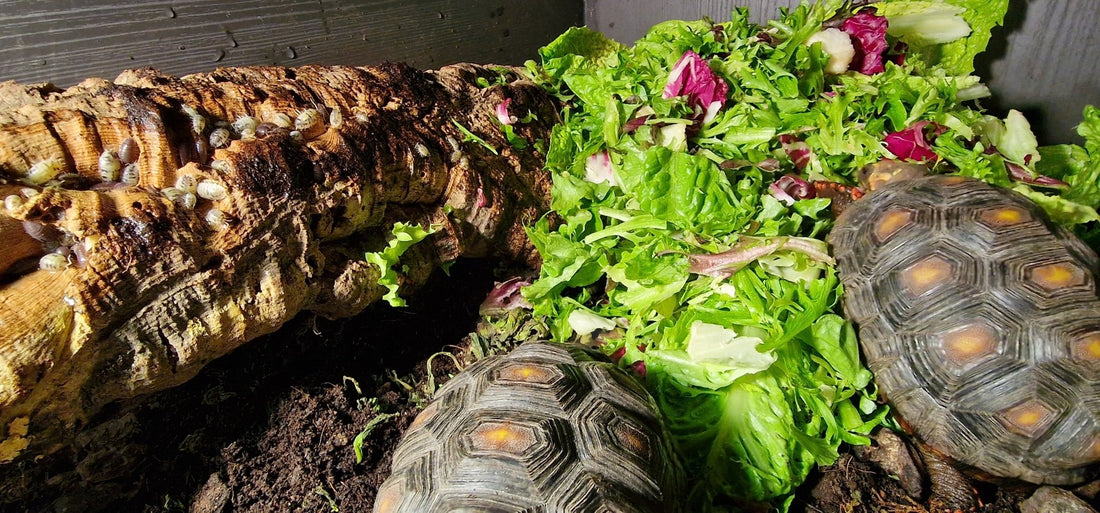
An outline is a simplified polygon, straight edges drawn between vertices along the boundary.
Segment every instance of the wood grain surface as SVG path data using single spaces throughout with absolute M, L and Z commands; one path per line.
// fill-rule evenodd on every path
M 331 64 L 362 65 L 401 60 L 419 68 L 435 68 L 460 61 L 517 65 L 536 56 L 536 50 L 572 25 L 582 24 L 583 6 L 581 0 L 310 0 L 192 0 L 131 2 L 120 0 L 97 2 L 73 0 L 0 0 L 0 80 L 27 82 L 49 81 L 64 87 L 91 76 L 113 78 L 123 69 L 148 66 L 173 75 L 210 70 L 218 66 Z
M 983 104 L 994 112 L 1003 112 L 1012 107 L 1024 111 L 1043 144 L 1081 141 L 1074 131 L 1086 104 L 1100 105 L 1100 1 L 1084 0 L 1010 0 L 1010 10 L 1004 27 L 995 33 L 988 52 L 979 58 L 977 73 L 986 79 L 995 97 Z M 799 0 L 684 0 L 676 2 L 657 0 L 586 0 L 585 17 L 587 25 L 625 43 L 633 42 L 655 23 L 670 19 L 696 19 L 707 16 L 719 21 L 729 18 L 730 11 L 737 6 L 747 6 L 755 22 L 763 22 L 776 16 L 778 8 L 797 5 Z

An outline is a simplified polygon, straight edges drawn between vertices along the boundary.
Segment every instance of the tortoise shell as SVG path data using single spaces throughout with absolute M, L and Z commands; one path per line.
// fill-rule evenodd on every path
M 529 341 L 508 354 L 481 359 L 447 383 L 409 428 L 393 454 L 392 474 L 379 489 L 373 512 L 438 512 L 650 512 L 677 511 L 683 479 L 652 399 L 636 380 L 606 360 L 602 353 L 576 346 Z
M 1053 224 L 1042 210 L 1019 193 L 960 176 L 931 176 L 887 184 L 851 206 L 838 218 L 829 238 L 844 288 L 843 305 L 847 317 L 859 326 L 861 349 L 880 389 L 915 436 L 934 449 L 981 473 L 1047 484 L 1072 484 L 1088 478 L 1100 460 L 1100 303 L 1096 287 L 1098 256 L 1071 233 Z

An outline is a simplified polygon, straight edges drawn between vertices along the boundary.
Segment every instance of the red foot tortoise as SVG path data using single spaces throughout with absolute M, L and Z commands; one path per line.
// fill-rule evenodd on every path
M 889 182 L 846 208 L 829 237 L 845 290 L 843 304 L 847 317 L 859 326 L 862 350 L 879 386 L 899 416 L 926 445 L 981 474 L 1049 484 L 1072 484 L 1088 478 L 1100 460 L 1100 303 L 1096 287 L 1098 256 L 1071 233 L 1053 224 L 1041 209 L 1018 193 L 959 176 L 926 176 Z
M 489 357 L 474 364 L 440 389 L 434 401 L 415 419 L 394 452 L 391 477 L 379 488 L 374 513 L 489 512 L 575 513 L 580 512 L 677 512 L 682 478 L 651 398 L 636 380 L 611 364 L 601 353 L 574 346 L 529 341 L 507 355 Z

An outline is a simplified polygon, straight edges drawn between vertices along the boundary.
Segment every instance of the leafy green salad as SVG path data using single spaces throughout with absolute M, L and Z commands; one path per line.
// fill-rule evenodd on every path
M 1100 190 L 1100 112 L 1090 106 L 1079 129 L 1087 144 L 1039 147 L 1026 119 L 1014 110 L 1003 119 L 985 114 L 977 103 L 990 92 L 974 74 L 974 60 L 1006 13 L 1008 0 L 886 1 L 875 3 L 825 0 L 784 11 L 766 26 L 750 22 L 747 9 L 734 10 L 729 21 L 670 21 L 655 26 L 630 48 L 585 28 L 573 28 L 540 51 L 540 62 L 528 62 L 529 74 L 563 100 L 562 122 L 553 130 L 545 164 L 553 176 L 553 212 L 528 230 L 544 261 L 539 278 L 522 288 L 523 304 L 545 319 L 557 340 L 587 338 L 644 380 L 657 401 L 693 483 L 690 511 L 706 511 L 765 501 L 787 510 L 795 490 L 815 465 L 835 462 L 841 444 L 867 444 L 869 431 L 890 419 L 861 360 L 854 329 L 839 313 L 840 286 L 824 238 L 833 223 L 836 192 L 858 196 L 856 170 L 881 159 L 921 161 L 937 172 L 968 175 L 1018 190 L 1042 205 L 1056 220 L 1095 240 Z M 504 103 L 497 111 L 503 127 L 519 122 Z

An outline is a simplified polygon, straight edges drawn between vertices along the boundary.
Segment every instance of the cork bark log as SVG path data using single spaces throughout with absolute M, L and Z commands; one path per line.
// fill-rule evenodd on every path
M 63 91 L 48 85 L 0 84 L 0 199 L 6 199 L 0 218 L 0 462 L 54 451 L 108 404 L 123 402 L 187 381 L 207 363 L 307 310 L 329 317 L 352 316 L 383 296 L 378 267 L 364 260 L 364 252 L 383 249 L 395 221 L 435 227 L 438 231 L 410 248 L 397 267 L 402 293 L 412 292 L 438 264 L 463 256 L 492 256 L 537 266 L 537 257 L 522 228 L 548 210 L 549 182 L 539 150 L 558 114 L 553 98 L 509 70 L 461 64 L 427 72 L 393 64 L 367 68 L 323 66 L 230 68 L 176 78 L 148 70 L 127 71 L 112 82 L 93 78 Z M 536 114 L 534 120 L 514 126 L 528 144 L 521 150 L 507 143 L 493 110 L 508 98 L 512 115 Z M 120 169 L 112 174 L 114 153 L 106 155 L 107 182 L 99 164 L 104 151 L 122 152 Z M 293 124 L 309 108 L 317 111 L 319 123 Z M 228 126 L 246 115 L 261 123 L 253 134 L 246 123 Z M 68 257 L 45 257 L 60 270 L 40 269 L 40 259 L 51 252 Z M 458 124 L 483 138 L 491 149 L 464 136 Z M 218 147 L 219 127 L 232 133 L 226 146 Z

